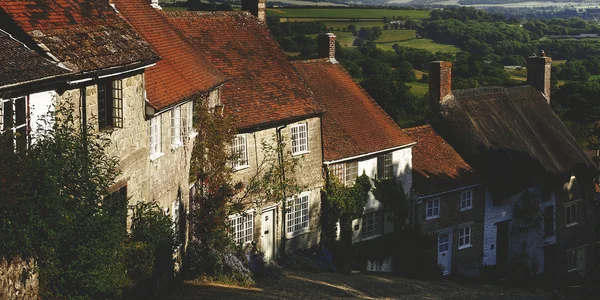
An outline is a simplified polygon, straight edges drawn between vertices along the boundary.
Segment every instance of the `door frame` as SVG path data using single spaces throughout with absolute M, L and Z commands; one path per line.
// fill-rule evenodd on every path
M 276 222 L 277 218 L 278 209 L 278 203 L 261 209 L 260 217 L 261 225 L 260 237 L 261 241 L 261 251 L 266 252 L 262 248 L 262 242 L 264 230 L 262 224 L 264 223 L 263 216 L 265 213 L 272 212 L 271 229 L 272 232 L 270 234 L 272 237 L 273 242 L 272 245 L 272 257 L 268 258 L 273 261 L 277 256 L 277 251 L 278 247 L 277 246 L 278 242 L 276 233 L 278 230 L 278 223 Z
M 448 228 L 441 230 L 437 231 L 437 238 L 436 249 L 438 264 L 440 264 L 439 259 L 439 239 L 440 235 L 447 234 L 448 234 L 448 246 L 449 264 L 448 269 L 443 271 L 443 275 L 450 275 L 452 271 L 452 267 L 453 245 L 453 228 Z

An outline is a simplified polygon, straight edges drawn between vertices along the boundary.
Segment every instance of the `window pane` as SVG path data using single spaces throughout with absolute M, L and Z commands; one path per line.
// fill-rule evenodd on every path
M 309 227 L 309 199 L 308 195 L 302 197 L 292 199 L 288 199 L 287 204 L 287 208 L 288 212 L 286 213 L 287 223 L 287 228 L 286 232 L 289 234 L 297 232 Z
M 26 118 L 27 114 L 26 101 L 25 97 L 22 97 L 15 100 L 15 108 L 16 110 L 15 115 L 16 115 L 15 122 L 16 120 L 15 126 L 18 127 L 18 126 L 26 124 Z
M 113 118 L 112 122 L 113 122 L 112 126 L 118 128 L 123 128 L 123 93 L 122 80 L 116 80 L 112 82 L 112 101 L 113 105 L 112 114 Z
M 9 100 L 9 101 L 4 102 L 3 109 L 3 130 L 7 130 L 13 127 L 13 102 Z

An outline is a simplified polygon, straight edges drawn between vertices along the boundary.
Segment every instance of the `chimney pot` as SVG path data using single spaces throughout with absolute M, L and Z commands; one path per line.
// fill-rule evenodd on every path
M 248 11 L 253 15 L 257 17 L 261 22 L 266 24 L 266 0 L 242 0 L 242 11 Z
M 450 95 L 452 91 L 451 88 L 452 74 L 451 76 L 452 67 L 452 63 L 445 61 L 434 61 L 429 63 L 429 98 L 430 106 L 433 110 L 437 109 L 446 96 Z
M 528 58 L 527 67 L 527 83 L 538 90 L 544 95 L 547 100 L 548 104 L 550 104 L 551 76 L 551 71 L 552 59 L 546 56 L 545 51 L 541 49 L 540 56 L 532 56 Z
M 335 58 L 336 45 L 335 47 L 336 36 L 332 33 L 322 33 L 317 36 L 318 50 L 318 58 L 328 58 L 332 62 L 337 62 Z

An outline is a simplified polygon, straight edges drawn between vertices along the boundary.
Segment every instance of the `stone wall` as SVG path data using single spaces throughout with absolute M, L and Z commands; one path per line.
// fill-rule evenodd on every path
M 481 274 L 484 242 L 484 222 L 486 198 L 484 185 L 472 187 L 421 199 L 420 204 L 416 205 L 414 214 L 416 223 L 421 225 L 422 232 L 437 235 L 438 233 L 451 231 L 452 245 L 451 253 L 452 257 L 451 273 L 456 274 L 460 274 L 473 277 L 477 277 Z M 440 218 L 426 220 L 426 209 L 427 201 L 436 198 L 440 198 Z M 471 247 L 458 249 L 459 228 L 469 225 L 471 226 Z M 472 190 L 472 209 L 461 211 L 460 207 L 462 191 Z
M 20 259 L 16 259 L 9 263 L 5 260 L 0 261 L 0 299 L 25 299 L 27 300 L 40 298 L 39 291 L 39 287 L 38 274 L 33 271 L 35 267 L 33 261 L 26 262 Z
M 298 185 L 305 187 L 304 191 L 309 193 L 310 206 L 309 211 L 309 230 L 302 234 L 286 238 L 284 233 L 285 229 L 282 223 L 283 217 L 283 206 L 281 201 L 274 203 L 267 203 L 261 202 L 261 207 L 255 207 L 250 203 L 247 208 L 256 208 L 254 228 L 254 239 L 259 246 L 262 230 L 261 221 L 262 213 L 265 208 L 271 208 L 275 205 L 275 216 L 277 226 L 275 235 L 276 239 L 275 256 L 281 245 L 282 239 L 286 239 L 286 252 L 318 245 L 320 234 L 320 212 L 321 202 L 320 191 L 324 184 L 324 180 L 322 176 L 322 148 L 320 119 L 316 117 L 300 121 L 308 124 L 308 140 L 309 152 L 295 157 L 300 158 L 295 174 Z M 263 163 L 265 155 L 260 145 L 263 141 L 275 146 L 277 128 L 268 128 L 261 130 L 245 133 L 247 146 L 248 166 L 235 171 L 232 178 L 233 182 L 242 182 L 247 183 L 258 171 L 257 167 Z M 284 153 L 290 160 L 291 156 L 290 123 L 281 128 L 282 139 L 285 144 Z

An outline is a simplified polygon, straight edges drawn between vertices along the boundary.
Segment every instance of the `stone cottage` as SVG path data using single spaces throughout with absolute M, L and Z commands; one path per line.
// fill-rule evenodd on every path
M 170 24 L 166 15 L 156 1 L 150 2 L 146 0 L 113 0 L 113 4 L 120 16 L 127 20 L 144 39 L 149 42 L 162 59 L 145 72 L 146 85 L 145 104 L 145 128 L 147 135 L 146 144 L 149 150 L 144 153 L 148 171 L 148 200 L 155 200 L 170 214 L 175 222 L 180 224 L 175 228 L 182 228 L 184 212 L 189 210 L 189 191 L 192 185 L 189 174 L 192 151 L 196 134 L 193 122 L 195 109 L 202 109 L 207 105 L 213 107 L 219 103 L 219 89 L 224 82 L 226 77 L 198 54 Z M 182 231 L 179 238 L 183 238 Z
M 424 233 L 434 234 L 437 238 L 436 250 L 439 264 L 444 267 L 444 274 L 459 274 L 472 277 L 476 277 L 480 275 L 482 268 L 485 202 L 485 187 L 481 178 L 445 140 L 429 125 L 425 125 L 403 130 L 416 144 L 413 148 L 412 162 L 413 186 L 413 205 L 411 223 L 419 226 Z
M 150 199 L 149 179 L 149 145 L 145 113 L 145 94 L 144 71 L 158 61 L 159 57 L 149 44 L 140 37 L 127 22 L 120 18 L 107 1 L 64 0 L 59 3 L 51 0 L 42 0 L 34 2 L 16 1 L 0 1 L 0 28 L 5 31 L 37 53 L 50 60 L 59 67 L 69 69 L 71 73 L 68 79 L 60 84 L 51 86 L 41 95 L 29 95 L 30 102 L 38 102 L 44 109 L 52 104 L 73 107 L 77 126 L 94 130 L 108 135 L 112 142 L 108 152 L 119 159 L 120 174 L 108 192 L 128 197 L 131 203 Z
M 313 91 L 317 103 L 326 111 L 322 118 L 323 134 L 323 158 L 325 167 L 344 184 L 353 185 L 357 177 L 364 173 L 372 179 L 394 178 L 408 195 L 412 189 L 412 147 L 415 143 L 400 128 L 354 80 L 346 70 L 335 60 L 335 35 L 329 33 L 318 35 L 319 59 L 294 62 L 294 66 L 306 81 L 309 88 Z M 383 203 L 377 201 L 371 193 L 362 218 L 353 221 L 353 242 L 363 241 L 380 237 L 393 230 L 393 222 L 388 220 Z M 392 269 L 389 259 L 381 266 L 369 266 L 373 270 L 378 269 L 388 271 Z
M 248 183 L 253 177 L 260 176 L 266 153 L 263 149 L 262 142 L 276 147 L 278 140 L 284 144 L 283 159 L 299 158 L 297 172 L 285 176 L 296 176 L 297 183 L 304 188 L 301 193 L 270 203 L 264 203 L 263 199 L 251 199 L 243 214 L 230 216 L 234 239 L 241 244 L 255 242 L 267 258 L 276 258 L 283 248 L 285 252 L 316 246 L 319 241 L 320 191 L 324 181 L 322 177 L 321 110 L 280 47 L 270 34 L 264 22 L 264 5 L 258 7 L 260 19 L 247 12 L 175 12 L 167 13 L 172 24 L 188 39 L 195 50 L 229 78 L 227 82 L 221 89 L 221 101 L 225 108 L 225 113 L 233 116 L 238 133 L 232 142 L 231 149 L 239 158 L 232 162 L 234 182 Z
M 595 174 L 595 166 L 551 108 L 549 102 L 551 59 L 542 55 L 528 59 L 528 82 L 532 85 L 511 88 L 489 87 L 451 91 L 451 64 L 446 62 L 431 62 L 430 67 L 430 102 L 438 113 L 432 125 L 436 130 L 482 177 L 486 185 L 486 195 L 483 250 L 483 266 L 495 269 L 502 275 L 514 260 L 528 261 L 536 273 L 545 273 L 555 283 L 567 283 L 566 279 L 576 279 L 594 275 L 596 235 L 595 201 L 593 197 L 593 178 Z

